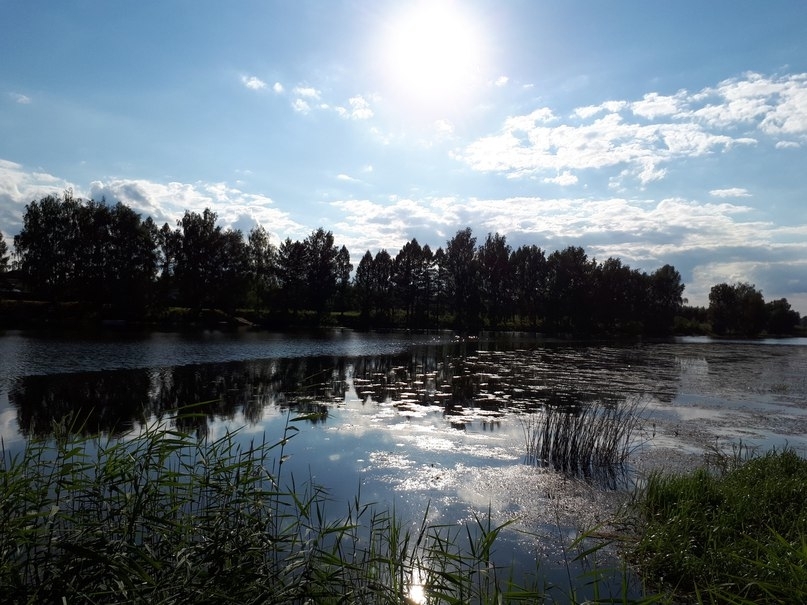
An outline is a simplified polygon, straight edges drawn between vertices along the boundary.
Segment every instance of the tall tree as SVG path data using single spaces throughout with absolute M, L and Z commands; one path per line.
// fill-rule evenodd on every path
M 531 328 L 536 329 L 538 325 L 538 318 L 544 311 L 545 297 L 547 285 L 547 263 L 544 251 L 534 245 L 528 246 L 524 245 L 515 250 L 511 256 L 510 262 L 515 292 L 515 299 L 518 311 L 522 319 L 526 318 Z
M 63 198 L 48 196 L 26 205 L 23 217 L 23 226 L 19 234 L 14 237 L 14 247 L 18 258 L 19 268 L 34 292 L 55 301 L 62 300 L 75 294 L 77 263 L 75 256 L 76 251 L 79 247 L 77 230 L 80 201 L 74 198 L 71 191 L 66 191 Z
M 119 202 L 105 211 L 97 208 L 96 213 L 108 221 L 103 232 L 105 237 L 103 271 L 105 283 L 104 289 L 107 299 L 114 307 L 127 313 L 140 312 L 152 299 L 152 290 L 158 267 L 158 232 L 154 223 L 149 216 L 144 222 L 140 215 L 129 207 Z
M 182 219 L 178 221 L 178 231 L 176 240 L 178 246 L 175 270 L 176 281 L 182 302 L 198 311 L 212 302 L 213 293 L 216 286 L 216 269 L 215 265 L 218 255 L 217 249 L 221 234 L 221 228 L 216 225 L 217 215 L 207 207 L 202 214 L 186 211 Z
M 785 297 L 766 303 L 767 331 L 771 334 L 793 334 L 801 319 L 799 313 L 791 308 L 790 304 Z
M 257 225 L 248 233 L 248 250 L 250 285 L 253 305 L 256 310 L 263 307 L 267 300 L 269 293 L 275 289 L 277 284 L 276 271 L 277 250 L 274 245 L 270 242 L 269 235 L 263 226 Z
M 437 288 L 437 273 L 435 265 L 435 255 L 427 244 L 423 246 L 421 253 L 421 262 L 419 273 L 416 277 L 416 281 L 418 285 L 418 298 L 419 304 L 416 308 L 417 321 L 419 326 L 424 327 L 428 327 L 431 322 L 431 309 L 436 302 Z
M 512 268 L 510 262 L 511 248 L 506 242 L 506 237 L 497 233 L 493 235 L 488 233 L 484 244 L 478 248 L 479 270 L 479 286 L 482 305 L 491 327 L 495 329 L 506 316 L 512 315 L 513 286 L 512 279 Z
M 382 249 L 374 256 L 372 267 L 372 281 L 373 301 L 376 315 L 382 322 L 386 322 L 390 321 L 393 307 L 393 289 L 392 284 L 393 262 L 392 258 L 386 249 Z
M 561 331 L 578 332 L 587 332 L 591 330 L 592 316 L 592 300 L 593 274 L 597 263 L 589 260 L 583 248 L 570 246 L 563 250 L 553 252 L 547 259 L 548 268 L 547 321 L 553 329 Z
M 644 322 L 646 331 L 656 335 L 672 332 L 675 316 L 681 311 L 684 303 L 683 294 L 685 286 L 678 271 L 667 263 L 649 276 Z
M 306 259 L 306 273 L 309 307 L 316 312 L 319 320 L 332 302 L 336 291 L 338 274 L 337 265 L 338 250 L 334 244 L 333 233 L 320 227 L 311 233 L 304 242 Z
M 466 228 L 457 232 L 455 236 L 447 242 L 445 253 L 445 264 L 450 304 L 455 320 L 455 326 L 461 329 L 475 329 L 478 325 L 479 308 L 478 271 L 478 265 L 475 248 L 476 240 L 470 228 Z
M 354 279 L 354 287 L 358 300 L 362 320 L 365 324 L 369 322 L 373 303 L 373 274 L 374 276 L 373 264 L 374 260 L 371 252 L 367 250 L 358 265 Z
M 248 285 L 249 267 L 249 251 L 241 231 L 228 228 L 218 236 L 218 244 L 215 250 L 214 277 L 217 284 L 213 300 L 216 307 L 232 313 L 245 302 Z
M 712 329 L 717 335 L 734 334 L 751 337 L 760 333 L 765 325 L 765 303 L 762 294 L 752 285 L 746 282 L 739 282 L 733 285 L 723 283 L 712 286 L 709 296 L 709 315 L 712 325 Z
M 353 267 L 350 261 L 350 254 L 347 248 L 343 245 L 338 251 L 335 262 L 336 264 L 337 289 L 336 294 L 336 305 L 341 314 L 348 308 L 350 295 L 350 277 Z
M 411 240 L 404 245 L 394 259 L 392 280 L 394 284 L 395 297 L 400 307 L 404 310 L 406 325 L 410 327 L 418 300 L 419 286 L 418 280 L 422 277 L 423 250 L 415 238 Z
M 286 239 L 281 244 L 278 251 L 278 275 L 282 307 L 285 312 L 289 310 L 296 316 L 305 303 L 307 281 L 306 280 L 307 266 L 306 247 L 302 242 Z

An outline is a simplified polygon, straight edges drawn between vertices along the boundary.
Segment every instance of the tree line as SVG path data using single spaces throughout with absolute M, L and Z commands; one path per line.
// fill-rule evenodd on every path
M 301 241 L 287 238 L 276 247 L 260 224 L 247 233 L 217 225 L 217 215 L 208 208 L 201 213 L 187 211 L 175 225 L 158 225 L 125 205 L 77 199 L 68 191 L 62 196 L 48 196 L 26 205 L 21 232 L 14 237 L 14 266 L 32 296 L 53 302 L 78 301 L 121 317 L 142 317 L 168 307 L 183 307 L 198 315 L 202 309 L 220 309 L 229 314 L 251 312 L 251 316 L 286 325 L 327 323 L 335 312 L 342 321 L 362 327 L 453 328 L 464 330 L 511 328 L 540 330 L 552 333 L 625 333 L 666 334 L 673 330 L 675 318 L 684 312 L 683 285 L 679 272 L 668 264 L 651 273 L 632 269 L 614 257 L 598 263 L 581 248 L 572 246 L 549 253 L 533 244 L 511 248 L 504 235 L 489 233 L 480 244 L 469 228 L 460 230 L 436 251 L 412 238 L 394 257 L 386 250 L 366 251 L 354 270 L 348 248 L 336 245 L 332 232 L 319 227 Z M 714 303 L 717 325 L 739 330 L 731 315 L 737 311 L 724 296 Z M 9 266 L 9 253 L 4 243 L 0 249 L 0 270 Z M 785 313 L 785 324 L 793 317 Z

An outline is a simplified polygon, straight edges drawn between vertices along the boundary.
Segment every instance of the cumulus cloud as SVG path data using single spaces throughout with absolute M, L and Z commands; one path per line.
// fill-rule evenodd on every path
M 619 167 L 621 176 L 637 179 L 642 185 L 666 177 L 666 165 L 675 160 L 702 156 L 743 146 L 757 145 L 761 137 L 787 137 L 778 147 L 790 146 L 798 139 L 807 140 L 807 73 L 772 78 L 750 73 L 695 93 L 682 90 L 672 95 L 650 92 L 637 101 L 614 100 L 575 109 L 567 120 L 561 120 L 548 108 L 539 108 L 529 113 L 506 118 L 499 132 L 476 140 L 454 155 L 475 171 L 500 173 L 510 178 L 532 177 L 543 172 L 574 171 Z
M 300 98 L 293 100 L 291 104 L 294 111 L 299 113 L 306 114 L 311 111 L 311 107 L 308 102 Z
M 357 95 L 348 99 L 348 107 L 343 107 L 339 106 L 335 108 L 336 112 L 342 117 L 346 119 L 363 120 L 371 118 L 374 114 L 367 99 L 359 95 Z
M 22 224 L 22 216 L 25 205 L 48 195 L 60 195 L 67 190 L 73 190 L 78 197 L 82 194 L 75 184 L 45 172 L 26 169 L 23 165 L 6 160 L 0 159 L 0 222 L 5 236 L 18 232 Z
M 502 75 L 497 78 L 494 82 L 494 86 L 499 87 L 503 87 L 507 85 L 509 81 L 508 77 L 504 75 Z
M 145 216 L 151 216 L 158 224 L 167 223 L 172 226 L 181 218 L 185 211 L 202 212 L 206 207 L 216 212 L 220 223 L 226 226 L 243 229 L 259 223 L 278 238 L 305 233 L 305 228 L 292 220 L 287 212 L 278 209 L 271 198 L 258 194 L 252 194 L 230 186 L 225 183 L 182 183 L 178 182 L 160 183 L 145 180 L 114 179 L 107 181 L 93 181 L 90 186 L 90 196 L 95 199 L 106 198 L 108 202 L 121 201 Z
M 255 76 L 242 76 L 241 80 L 244 86 L 252 90 L 260 90 L 266 88 L 267 84 Z
M 277 94 L 282 94 L 285 90 L 284 86 L 279 82 L 275 82 L 272 87 L 273 91 Z

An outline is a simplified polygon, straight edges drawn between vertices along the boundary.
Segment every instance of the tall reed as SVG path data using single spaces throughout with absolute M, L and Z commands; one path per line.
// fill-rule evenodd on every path
M 165 425 L 152 426 L 129 440 L 78 437 L 67 430 L 57 431 L 53 440 L 34 440 L 18 455 L 3 449 L 0 458 L 0 594 L 4 603 L 350 603 L 461 603 L 544 602 L 543 593 L 534 587 L 519 587 L 509 578 L 501 578 L 492 560 L 493 544 L 502 527 L 493 527 L 488 515 L 465 527 L 427 524 L 428 509 L 419 525 L 405 525 L 395 512 L 362 503 L 360 493 L 337 515 L 324 489 L 284 477 L 285 450 L 303 416 L 289 419 L 281 439 L 248 441 L 236 431 L 215 439 L 199 439 Z
M 642 405 L 640 399 L 630 399 L 619 405 L 595 404 L 573 410 L 548 406 L 538 411 L 520 417 L 526 449 L 525 461 L 530 464 L 546 465 L 571 474 L 587 474 L 621 465 L 626 461 L 634 446 L 634 434 L 641 421 Z

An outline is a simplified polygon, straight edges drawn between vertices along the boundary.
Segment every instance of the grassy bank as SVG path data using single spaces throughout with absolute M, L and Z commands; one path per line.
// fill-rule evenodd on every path
M 679 602 L 730 603 L 807 603 L 807 462 L 790 449 L 741 460 L 739 456 L 720 456 L 717 468 L 704 468 L 687 475 L 652 474 L 636 503 L 639 520 L 639 541 L 634 552 L 635 559 L 646 580 Z

